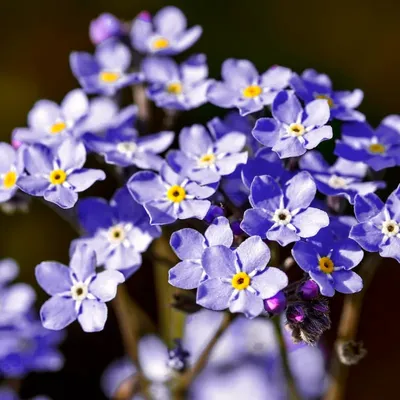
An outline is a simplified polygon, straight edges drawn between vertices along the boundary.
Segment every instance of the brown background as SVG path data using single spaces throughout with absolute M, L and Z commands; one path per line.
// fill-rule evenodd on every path
M 72 50 L 92 50 L 87 34 L 89 21 L 103 11 L 109 11 L 128 21 L 144 8 L 154 12 L 163 5 L 172 4 L 181 7 L 188 17 L 190 24 L 200 23 L 204 28 L 203 37 L 192 50 L 207 53 L 212 76 L 218 76 L 221 62 L 228 57 L 247 58 L 253 60 L 260 70 L 274 64 L 286 65 L 299 72 L 308 66 L 330 75 L 339 89 L 360 87 L 366 94 L 361 109 L 374 125 L 389 113 L 400 113 L 400 81 L 399 76 L 400 54 L 400 1 L 335 0 L 328 1 L 251 0 L 247 1 L 197 0 L 166 1 L 156 0 L 70 0 L 66 1 L 36 0 L 0 0 L 0 116 L 1 124 L 0 139 L 6 141 L 14 127 L 26 125 L 26 115 L 36 100 L 46 98 L 58 101 L 77 84 L 69 69 L 68 56 Z M 394 262 L 384 261 L 366 299 L 360 335 L 369 351 L 368 357 L 358 366 L 352 369 L 348 394 L 348 399 L 390 399 L 398 397 L 398 379 L 400 348 L 398 337 L 398 292 L 400 277 L 400 266 Z M 114 319 L 112 314 L 106 331 L 97 335 L 84 335 L 76 324 L 69 329 L 69 338 L 63 348 L 68 360 L 64 373 L 30 378 L 23 389 L 27 396 L 39 392 L 39 385 L 56 399 L 100 399 L 101 395 L 97 388 L 99 373 L 113 356 L 121 352 Z M 33 268 L 40 261 L 54 259 L 66 262 L 69 243 L 74 236 L 73 231 L 36 200 L 29 215 L 9 217 L 0 215 L 0 257 L 13 256 L 21 264 L 23 280 L 33 282 Z M 152 285 L 148 271 L 142 271 L 131 279 L 133 293 L 154 314 L 154 302 L 149 294 Z M 218 110 L 206 107 L 191 114 L 193 119 L 205 121 Z M 105 183 L 101 183 L 91 193 L 110 194 L 112 189 Z M 398 182 L 398 175 L 392 174 L 392 186 Z

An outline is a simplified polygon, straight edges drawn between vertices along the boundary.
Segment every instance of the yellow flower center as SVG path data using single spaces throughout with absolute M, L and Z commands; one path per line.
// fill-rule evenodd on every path
M 205 166 L 209 166 L 215 163 L 215 158 L 216 158 L 214 154 L 206 154 L 202 156 L 198 161 L 199 166 L 203 167 Z
M 248 274 L 244 272 L 240 272 L 236 274 L 235 274 L 232 279 L 232 285 L 235 289 L 239 290 L 243 290 L 247 288 L 250 284 L 251 279 L 250 278 Z
M 295 136 L 302 136 L 305 132 L 305 127 L 301 124 L 297 123 L 293 123 L 287 128 L 287 132 L 292 135 Z
M 175 83 L 171 83 L 167 86 L 166 91 L 171 94 L 177 95 L 182 94 L 183 90 L 182 84 L 178 82 L 173 82 Z
M 60 169 L 56 170 L 54 170 L 50 173 L 49 180 L 53 185 L 59 185 L 64 183 L 67 177 L 67 175 L 65 171 Z
M 313 97 L 315 97 L 315 99 L 320 99 L 327 100 L 328 104 L 330 108 L 333 108 L 335 105 L 331 97 L 327 95 L 323 94 L 317 94 Z
M 369 151 L 374 154 L 384 154 L 386 149 L 384 145 L 377 143 L 375 144 L 371 144 L 369 147 Z
M 328 257 L 322 257 L 319 261 L 319 267 L 321 271 L 327 274 L 329 274 L 333 272 L 334 268 L 334 264 L 332 260 Z
M 17 175 L 15 171 L 10 171 L 6 173 L 3 179 L 3 184 L 6 189 L 10 189 L 14 187 L 16 183 L 17 179 Z
M 66 123 L 62 121 L 61 121 L 54 123 L 50 128 L 50 133 L 53 134 L 58 134 L 65 130 L 67 127 Z
M 170 187 L 167 192 L 167 198 L 171 201 L 175 203 L 179 203 L 183 201 L 186 197 L 186 193 L 185 189 L 178 185 L 173 185 L 175 186 Z
M 102 71 L 100 74 L 100 80 L 105 83 L 113 83 L 119 80 L 121 76 L 120 73 L 116 72 L 108 71 Z
M 244 89 L 242 93 L 245 98 L 254 98 L 258 96 L 262 93 L 262 89 L 260 86 L 256 85 L 250 85 Z
M 108 238 L 110 242 L 116 243 L 124 241 L 125 237 L 125 232 L 122 226 L 116 225 L 118 226 L 111 227 L 108 232 Z
M 170 44 L 168 39 L 161 37 L 153 41 L 152 45 L 154 50 L 161 50 L 169 47 Z

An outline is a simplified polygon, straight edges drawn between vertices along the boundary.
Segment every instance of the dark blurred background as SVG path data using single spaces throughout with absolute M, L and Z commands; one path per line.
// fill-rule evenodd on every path
M 102 12 L 108 11 L 125 20 L 130 20 L 144 9 L 153 13 L 165 5 L 177 5 L 187 15 L 190 25 L 199 24 L 204 27 L 204 34 L 192 51 L 207 53 L 211 76 L 218 77 L 221 63 L 228 57 L 251 59 L 261 71 L 274 64 L 285 65 L 298 72 L 310 67 L 329 74 L 338 89 L 362 88 L 365 93 L 365 100 L 360 108 L 375 125 L 387 114 L 400 113 L 399 45 L 400 41 L 400 1 L 379 1 L 353 0 L 319 1 L 252 0 L 246 1 L 186 0 L 165 2 L 160 0 L 71 0 L 65 1 L 43 0 L 0 0 L 0 116 L 1 122 L 0 139 L 7 142 L 14 127 L 25 126 L 27 113 L 37 99 L 46 98 L 59 102 L 68 91 L 78 86 L 70 71 L 68 60 L 69 52 L 76 50 L 93 51 L 88 36 L 89 21 Z M 395 398 L 398 390 L 397 375 L 400 352 L 397 329 L 397 299 L 400 267 L 396 262 L 384 261 L 367 295 L 359 336 L 368 350 L 368 356 L 358 367 L 352 367 L 347 395 L 349 399 Z M 44 392 L 56 400 L 67 399 L 103 399 L 98 383 L 101 372 L 114 357 L 123 354 L 115 319 L 110 309 L 110 317 L 104 332 L 90 335 L 83 333 L 77 323 L 68 329 L 68 338 L 62 347 L 67 359 L 65 367 L 60 373 L 30 376 L 21 389 L 24 397 Z M 34 266 L 44 260 L 58 260 L 67 263 L 69 242 L 76 236 L 72 229 L 38 201 L 33 201 L 30 215 L 0 216 L 0 257 L 14 257 L 21 266 L 21 280 L 34 283 Z M 156 318 L 156 308 L 152 294 L 151 270 L 142 269 L 129 282 L 132 295 Z M 187 115 L 194 122 L 204 122 L 219 111 L 209 105 Z M 102 194 L 109 196 L 113 189 L 106 183 L 100 183 L 88 194 Z M 397 184 L 398 176 L 393 175 L 391 185 Z M 46 297 L 38 290 L 40 304 Z M 334 318 L 338 316 L 339 303 L 334 310 Z

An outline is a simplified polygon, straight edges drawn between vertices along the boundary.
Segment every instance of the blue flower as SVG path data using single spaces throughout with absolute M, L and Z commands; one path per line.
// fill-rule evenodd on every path
M 172 55 L 180 53 L 192 46 L 198 40 L 202 33 L 202 28 L 197 25 L 187 30 L 187 21 L 182 11 L 175 7 L 169 6 L 163 8 L 154 16 L 153 21 L 150 14 L 145 11 L 139 14 L 133 22 L 131 30 L 131 39 L 133 47 L 141 53 L 145 53 L 165 55 Z
M 251 194 L 249 199 L 253 209 L 246 210 L 241 227 L 248 235 L 256 235 L 276 241 L 283 246 L 301 239 L 315 236 L 319 230 L 329 224 L 329 218 L 326 212 L 313 207 L 309 207 L 315 196 L 316 192 L 316 186 L 309 173 L 304 171 L 297 174 L 287 182 L 282 190 L 280 186 L 271 176 L 265 175 L 257 177 L 253 180 L 251 187 Z
M 51 147 L 57 146 L 69 136 L 80 130 L 80 126 L 89 112 L 89 104 L 88 99 L 84 92 L 80 89 L 75 89 L 68 93 L 65 97 L 60 106 L 54 102 L 49 100 L 41 100 L 37 102 L 28 114 L 28 128 L 16 128 L 13 133 L 13 140 L 23 143 L 30 144 L 39 143 Z
M 127 108 L 116 117 L 114 123 L 106 131 L 104 136 L 100 136 L 92 133 L 86 133 L 83 137 L 84 143 L 88 149 L 104 156 L 107 163 L 125 167 L 136 165 L 138 168 L 159 170 L 162 164 L 162 158 L 156 154 L 166 151 L 174 139 L 174 133 L 169 131 L 161 132 L 157 134 L 138 137 L 138 132 L 133 127 L 137 114 L 137 107 L 131 106 Z
M 86 153 L 84 145 L 76 142 L 72 139 L 66 139 L 55 152 L 43 145 L 34 145 L 24 150 L 24 160 L 25 168 L 29 175 L 19 177 L 17 184 L 20 189 L 33 196 L 43 196 L 45 200 L 56 204 L 62 208 L 69 208 L 73 207 L 78 199 L 78 192 L 82 192 L 91 186 L 96 181 L 105 179 L 105 174 L 102 170 L 82 168 L 86 160 Z
M 0 260 L 0 289 L 4 289 L 2 288 L 9 283 L 17 277 L 19 270 L 17 263 L 13 259 L 9 258 L 5 259 Z
M 311 102 L 316 99 L 323 99 L 327 101 L 331 110 L 331 118 L 346 121 L 364 121 L 365 117 L 362 113 L 354 109 L 359 106 L 363 99 L 363 92 L 359 89 L 352 91 L 334 91 L 332 87 L 332 83 L 329 77 L 324 74 L 320 74 L 316 71 L 312 69 L 306 69 L 300 77 L 295 73 L 290 81 L 291 86 L 295 91 L 297 96 L 307 103 Z
M 379 252 L 382 257 L 388 257 L 393 258 L 400 262 L 400 184 L 394 192 L 389 196 L 385 204 L 381 201 L 379 197 L 372 193 L 364 196 L 356 196 L 354 208 L 355 214 L 359 223 L 352 227 L 350 233 L 350 237 L 366 250 L 370 252 Z
M 381 181 L 361 182 L 367 173 L 368 166 L 362 162 L 357 163 L 338 158 L 335 164 L 331 166 L 326 162 L 321 154 L 316 151 L 306 153 L 300 160 L 299 163 L 300 168 L 311 173 L 316 183 L 318 190 L 322 193 L 329 196 L 344 196 L 353 205 L 356 194 L 364 195 L 375 191 L 386 186 L 385 182 Z
M 318 284 L 321 294 L 330 297 L 334 295 L 335 290 L 341 293 L 349 294 L 358 292 L 363 288 L 362 278 L 351 270 L 361 262 L 364 254 L 360 247 L 353 240 L 347 239 L 335 241 L 330 229 L 322 229 L 316 237 L 306 241 L 300 241 L 295 244 L 292 250 L 293 257 L 298 265 L 309 274 L 312 279 Z
M 35 272 L 36 278 L 40 286 L 52 297 L 43 304 L 40 311 L 41 320 L 45 328 L 53 330 L 61 330 L 77 319 L 84 331 L 89 332 L 102 331 L 107 318 L 107 308 L 104 303 L 110 301 L 115 297 L 118 285 L 124 281 L 124 277 L 119 271 L 111 270 L 106 270 L 97 274 L 95 253 L 86 245 L 77 245 L 71 259 L 69 268 L 57 262 L 43 262 L 36 267 Z
M 121 21 L 116 17 L 112 14 L 108 13 L 103 13 L 98 17 L 91 21 L 89 29 L 89 35 L 91 40 L 93 44 L 97 45 L 101 43 L 110 38 L 118 37 L 123 35 L 123 25 Z
M 274 118 L 262 118 L 258 119 L 252 133 L 255 138 L 266 147 L 270 147 L 282 158 L 295 157 L 303 154 L 308 150 L 315 148 L 320 142 L 332 138 L 333 134 L 331 127 L 326 125 L 329 119 L 330 113 L 328 103 L 324 100 L 315 100 L 307 104 L 303 109 L 298 99 L 292 92 L 286 91 L 281 91 L 275 98 L 272 105 L 272 114 Z
M 1 346 L 0 353 L 0 373 L 4 376 L 14 378 L 21 378 L 31 372 L 36 372 L 57 371 L 61 369 L 64 363 L 64 358 L 57 348 L 59 344 L 64 338 L 64 333 L 60 332 L 50 331 L 44 328 L 40 322 L 36 321 L 29 321 L 18 327 L 0 331 Z M 8 346 L 4 350 L 3 346 Z M 6 353 L 3 357 L 4 352 Z
M 211 85 L 208 91 L 207 95 L 210 102 L 220 107 L 227 108 L 237 107 L 242 115 L 246 115 L 263 109 L 265 105 L 270 105 L 279 91 L 287 87 L 292 73 L 290 69 L 279 66 L 272 67 L 261 75 L 258 72 L 253 64 L 249 60 L 227 59 L 222 65 L 222 69 L 221 74 L 224 82 L 216 82 Z
M 347 160 L 358 162 L 364 162 L 373 169 L 377 171 L 387 168 L 395 166 L 400 164 L 400 132 L 385 124 L 385 119 L 374 132 L 373 128 L 367 123 L 356 122 L 344 124 L 342 130 L 342 139 L 336 142 L 335 154 Z
M 204 250 L 209 247 L 218 245 L 222 245 L 229 248 L 233 242 L 233 234 L 228 220 L 224 217 L 217 217 L 212 223 L 205 232 L 204 236 L 194 229 L 188 228 L 182 229 L 176 232 L 171 235 L 170 244 L 175 253 L 181 261 L 169 271 L 169 283 L 173 286 L 184 289 L 193 289 L 197 288 L 206 275 L 202 266 L 201 260 Z
M 17 190 L 17 184 L 19 177 L 24 173 L 24 168 L 22 148 L 16 150 L 10 145 L 6 143 L 0 142 L 0 155 L 1 153 L 0 162 L 0 204 L 9 200 L 13 197 Z
M 235 251 L 221 245 L 206 248 L 202 257 L 202 264 L 208 278 L 199 285 L 197 293 L 197 303 L 206 308 L 217 311 L 228 308 L 233 313 L 242 312 L 249 318 L 255 318 L 264 310 L 263 299 L 270 298 L 287 286 L 288 279 L 285 273 L 274 267 L 267 267 L 270 257 L 269 247 L 259 237 L 255 236 L 245 240 Z
M 176 173 L 165 163 L 161 168 L 159 175 L 150 171 L 144 171 L 138 172 L 131 177 L 127 185 L 130 192 L 134 198 L 138 203 L 143 205 L 150 217 L 150 221 L 152 225 L 160 225 L 173 223 L 178 219 L 183 219 L 194 218 L 203 219 L 206 215 L 210 207 L 211 203 L 206 199 L 215 193 L 216 187 L 215 182 L 210 182 L 209 186 L 203 181 L 204 185 L 200 185 L 184 176 Z
M 162 229 L 150 225 L 148 215 L 142 206 L 135 202 L 125 186 L 117 191 L 109 203 L 100 198 L 89 198 L 81 200 L 78 204 L 77 210 L 80 223 L 88 236 L 78 240 L 74 243 L 85 242 L 96 252 L 97 265 L 104 265 L 106 269 L 117 270 L 121 271 L 126 278 L 131 275 L 140 267 L 142 262 L 141 253 L 145 252 L 154 238 L 159 237 Z
M 110 96 L 113 95 L 122 88 L 142 81 L 142 74 L 137 72 L 131 73 L 127 72 L 131 62 L 131 53 L 128 47 L 120 43 L 112 41 L 106 41 L 98 46 L 94 55 L 84 52 L 73 52 L 70 56 L 70 65 L 73 73 L 85 91 L 90 94 L 102 94 Z
M 221 176 L 228 175 L 235 171 L 236 167 L 247 162 L 247 152 L 242 152 L 246 142 L 246 137 L 244 134 L 237 132 L 228 133 L 216 140 L 212 137 L 204 126 L 196 124 L 190 127 L 183 128 L 179 137 L 180 151 L 171 150 L 168 154 L 167 159 L 173 169 L 181 173 L 184 173 L 196 180 L 202 181 L 204 178 L 216 182 L 220 180 Z
M 146 58 L 142 64 L 142 70 L 146 80 L 149 84 L 147 91 L 148 97 L 153 100 L 158 107 L 169 109 L 187 110 L 199 107 L 207 102 L 206 93 L 211 82 L 208 78 L 208 67 L 206 63 L 206 57 L 203 53 L 192 56 L 179 66 L 173 59 L 169 58 L 155 56 Z
M 0 398 L 3 400 L 20 400 L 20 398 L 16 392 L 12 389 L 6 386 L 1 386 L 0 389 Z M 32 398 L 30 399 L 33 400 L 52 400 L 48 397 L 39 395 Z

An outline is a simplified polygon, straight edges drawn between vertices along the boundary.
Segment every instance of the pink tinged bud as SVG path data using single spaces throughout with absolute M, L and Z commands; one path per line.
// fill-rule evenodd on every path
M 91 40 L 93 44 L 97 45 L 112 37 L 116 37 L 122 35 L 123 31 L 122 24 L 120 20 L 113 15 L 108 13 L 103 13 L 96 19 L 91 21 L 89 31 L 89 35 Z
M 244 233 L 240 226 L 241 221 L 232 221 L 230 225 L 233 233 L 238 236 L 244 234 Z
M 145 11 L 140 12 L 137 17 L 139 19 L 146 22 L 150 22 L 152 18 L 150 13 L 148 11 L 144 10 Z
M 13 139 L 12 139 L 11 143 L 13 148 L 17 150 L 22 144 L 23 143 L 17 140 Z
M 303 308 L 299 306 L 291 306 L 287 311 L 286 316 L 289 322 L 294 323 L 299 323 L 303 322 L 306 316 Z
M 319 296 L 319 289 L 317 284 L 312 280 L 309 280 L 305 282 L 299 287 L 298 292 L 301 298 L 305 300 L 312 300 Z
M 284 293 L 281 291 L 274 296 L 268 299 L 264 299 L 264 309 L 268 312 L 272 314 L 278 314 L 284 311 L 286 307 L 287 303 L 286 297 Z

